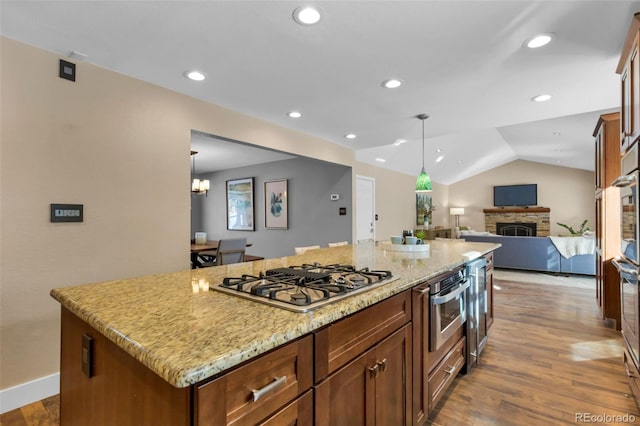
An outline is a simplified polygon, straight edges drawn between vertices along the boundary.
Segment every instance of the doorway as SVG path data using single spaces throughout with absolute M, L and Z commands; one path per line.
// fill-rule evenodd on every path
M 356 242 L 364 241 L 368 240 L 375 241 L 375 179 L 370 177 L 356 175 Z

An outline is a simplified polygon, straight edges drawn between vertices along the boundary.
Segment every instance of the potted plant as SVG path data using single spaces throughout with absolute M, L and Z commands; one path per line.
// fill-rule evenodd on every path
M 590 227 L 586 226 L 588 221 L 586 218 L 581 224 L 579 228 L 575 229 L 572 227 L 562 223 L 558 223 L 556 224 L 566 229 L 570 232 L 571 236 L 581 236 L 585 233 L 591 230 Z

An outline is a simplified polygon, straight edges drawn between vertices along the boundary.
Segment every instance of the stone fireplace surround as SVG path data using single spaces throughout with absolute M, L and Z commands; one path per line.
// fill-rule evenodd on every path
M 497 234 L 496 224 L 499 222 L 504 223 L 535 223 L 537 236 L 542 237 L 550 235 L 550 209 L 543 207 L 517 207 L 513 208 L 500 208 L 484 209 L 485 217 L 485 230 L 493 234 Z

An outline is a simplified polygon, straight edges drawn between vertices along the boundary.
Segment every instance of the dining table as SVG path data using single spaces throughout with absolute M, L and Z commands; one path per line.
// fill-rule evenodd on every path
M 211 255 L 216 256 L 213 252 L 217 251 L 219 240 L 208 240 L 202 244 L 191 243 L 191 261 L 192 269 L 196 268 L 201 267 L 204 261 L 200 255 L 204 252 L 212 252 Z M 247 242 L 246 247 L 252 246 L 252 243 Z

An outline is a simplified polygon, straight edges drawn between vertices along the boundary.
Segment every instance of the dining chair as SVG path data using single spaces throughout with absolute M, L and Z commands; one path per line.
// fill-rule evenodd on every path
M 311 245 L 313 246 L 295 247 L 294 250 L 296 255 L 299 255 L 304 253 L 309 250 L 318 249 L 322 248 L 318 245 Z
M 245 254 L 247 239 L 245 238 L 235 238 L 233 239 L 223 239 L 219 240 L 218 247 L 216 251 L 216 256 L 213 264 L 216 266 L 245 262 Z
M 328 243 L 328 247 L 337 247 L 341 246 L 348 245 L 348 241 L 342 241 L 338 242 L 330 242 Z

